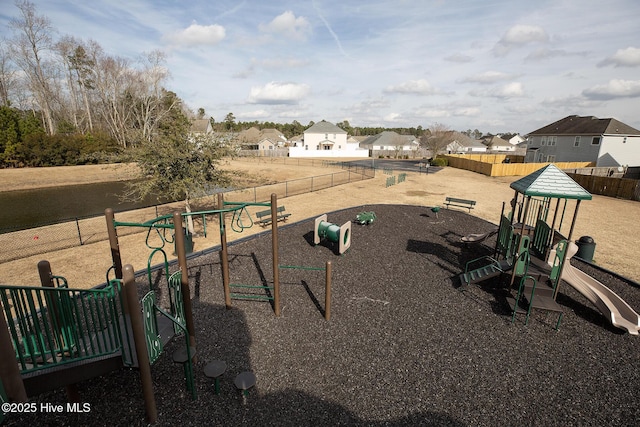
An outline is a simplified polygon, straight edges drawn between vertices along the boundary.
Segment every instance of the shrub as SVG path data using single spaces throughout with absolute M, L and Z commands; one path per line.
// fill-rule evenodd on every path
M 430 164 L 433 166 L 448 166 L 448 160 L 445 158 L 435 158 L 431 160 Z

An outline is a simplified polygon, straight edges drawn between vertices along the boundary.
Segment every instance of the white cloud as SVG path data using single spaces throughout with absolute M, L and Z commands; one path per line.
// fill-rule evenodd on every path
M 640 80 L 620 80 L 614 79 L 603 85 L 598 85 L 588 89 L 586 89 L 581 93 L 589 99 L 604 100 L 608 100 L 620 98 L 625 98 L 640 97 Z
M 393 86 L 388 86 L 385 90 L 385 92 L 390 93 L 415 94 L 418 95 L 432 95 L 437 93 L 437 91 L 427 80 L 423 79 L 417 80 L 412 80 Z
M 385 116 L 384 115 L 384 120 L 390 122 L 400 122 L 402 117 L 399 113 L 390 113 Z
M 470 107 L 466 108 L 461 108 L 454 111 L 455 116 L 459 116 L 472 117 L 479 116 L 481 112 L 480 108 L 473 107 Z
M 549 41 L 549 37 L 545 30 L 542 27 L 529 25 L 515 25 L 508 29 L 495 46 L 494 49 L 494 53 L 498 56 L 504 56 L 510 52 L 515 47 L 526 45 L 531 43 L 540 42 L 545 43 Z
M 625 49 L 621 49 L 617 50 L 615 54 L 607 58 L 599 63 L 598 66 L 601 67 L 609 65 L 613 65 L 616 67 L 635 67 L 640 66 L 640 48 L 630 47 Z
M 164 35 L 163 39 L 171 45 L 176 46 L 188 47 L 202 45 L 215 45 L 225 38 L 226 34 L 225 28 L 219 25 L 213 25 L 203 26 L 195 23 L 183 30 Z
M 486 72 L 467 77 L 461 80 L 461 82 L 474 83 L 489 84 L 512 79 L 516 76 L 505 73 L 497 71 L 486 71 Z
M 525 61 L 536 61 L 555 58 L 561 58 L 573 56 L 586 56 L 588 52 L 569 52 L 565 50 L 561 49 L 550 49 L 546 47 L 542 47 L 535 50 L 525 57 Z
M 466 55 L 458 53 L 447 56 L 447 57 L 444 58 L 446 61 L 460 63 L 467 63 L 472 62 L 474 61 L 473 57 Z
M 513 82 L 502 86 L 485 90 L 478 90 L 472 91 L 469 93 L 473 96 L 482 97 L 491 97 L 505 99 L 524 96 L 524 90 L 523 86 L 521 82 Z
M 248 101 L 249 103 L 260 104 L 296 104 L 310 93 L 310 87 L 305 84 L 271 82 L 261 87 L 252 87 Z
M 260 31 L 267 33 L 282 35 L 291 39 L 302 40 L 306 39 L 311 30 L 311 26 L 308 20 L 304 16 L 296 17 L 292 11 L 286 11 L 267 24 L 261 24 L 259 27 Z

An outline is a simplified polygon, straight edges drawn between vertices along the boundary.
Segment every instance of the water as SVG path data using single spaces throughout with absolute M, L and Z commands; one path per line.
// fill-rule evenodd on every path
M 0 192 L 0 230 L 14 230 L 30 228 L 40 225 L 71 219 L 104 214 L 105 208 L 111 208 L 115 211 L 129 210 L 158 204 L 157 200 L 151 197 L 137 202 L 121 202 L 117 194 L 123 194 L 126 182 L 106 182 L 87 184 L 5 192 Z

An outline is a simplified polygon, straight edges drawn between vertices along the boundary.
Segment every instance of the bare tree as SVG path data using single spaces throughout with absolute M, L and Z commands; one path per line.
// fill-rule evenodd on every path
M 10 106 L 12 103 L 12 95 L 17 89 L 17 82 L 16 71 L 11 60 L 9 51 L 5 43 L 0 43 L 0 106 Z
M 436 158 L 439 153 L 444 150 L 451 141 L 451 131 L 446 125 L 439 123 L 434 123 L 420 138 L 420 145 L 429 151 L 432 158 Z
M 98 108 L 101 116 L 111 135 L 123 148 L 127 148 L 130 140 L 129 135 L 130 128 L 127 126 L 130 122 L 132 111 L 130 104 L 126 100 L 123 94 L 129 90 L 132 75 L 128 60 L 122 58 L 106 56 L 100 52 L 94 52 L 96 65 L 94 69 L 94 79 L 97 96 L 99 100 Z
M 135 76 L 130 87 L 131 92 L 129 94 L 132 98 L 134 108 L 133 112 L 137 126 L 141 131 L 140 140 L 151 141 L 158 124 L 171 109 L 176 108 L 180 108 L 179 98 L 173 98 L 174 103 L 170 105 L 165 105 L 163 95 L 163 84 L 167 79 L 169 74 L 167 69 L 164 65 L 165 55 L 162 51 L 153 51 L 144 57 L 142 63 L 142 68 L 135 71 Z
M 52 103 L 55 98 L 54 93 L 51 87 L 54 80 L 54 66 L 49 60 L 48 52 L 53 49 L 52 35 L 53 29 L 48 18 L 36 14 L 35 6 L 27 0 L 17 0 L 16 5 L 21 13 L 21 17 L 10 20 L 10 25 L 15 35 L 10 44 L 11 51 L 14 61 L 23 71 L 36 102 L 42 113 L 46 131 L 50 134 L 54 134 L 56 129 L 54 119 Z

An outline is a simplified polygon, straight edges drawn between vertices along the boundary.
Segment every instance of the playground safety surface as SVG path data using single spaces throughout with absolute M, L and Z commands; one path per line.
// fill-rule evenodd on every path
M 556 314 L 534 311 L 527 326 L 520 316 L 513 325 L 504 289 L 489 284 L 472 287 L 461 293 L 457 277 L 467 260 L 491 253 L 495 238 L 466 249 L 459 239 L 466 234 L 488 232 L 494 225 L 461 211 L 441 210 L 437 216 L 429 208 L 403 205 L 370 205 L 328 213 L 328 221 L 340 225 L 364 211 L 375 211 L 377 219 L 369 226 L 353 225 L 350 251 L 339 257 L 328 242 L 313 247 L 313 218 L 279 228 L 280 264 L 323 268 L 327 260 L 332 262 L 333 275 L 331 321 L 324 321 L 324 273 L 316 270 L 280 269 L 282 315 L 277 319 L 269 302 L 233 300 L 233 310 L 225 309 L 219 257 L 217 251 L 189 260 L 189 274 L 197 343 L 196 383 L 198 399 L 192 401 L 185 387 L 182 368 L 172 363 L 171 354 L 183 340 L 172 341 L 152 369 L 160 425 L 473 425 L 634 425 L 640 417 L 640 407 L 637 402 L 640 385 L 640 340 L 613 327 L 586 299 L 567 285 L 562 285 L 558 299 L 565 312 L 559 331 L 554 330 Z M 143 400 L 138 372 L 124 369 L 79 385 L 82 401 L 91 403 L 91 412 L 79 414 L 28 414 L 8 417 L 8 424 L 145 425 Z M 271 232 L 267 232 L 229 246 L 231 283 L 272 285 Z M 615 291 L 637 311 L 640 307 L 640 288 L 635 284 L 580 263 L 574 264 Z M 227 364 L 219 395 L 215 395 L 213 381 L 204 375 L 203 368 L 210 360 L 223 360 Z M 233 381 L 237 373 L 252 370 L 258 381 L 243 403 Z M 38 396 L 36 402 L 65 404 L 67 395 L 62 390 Z M 146 277 L 138 278 L 141 287 L 146 287 Z

